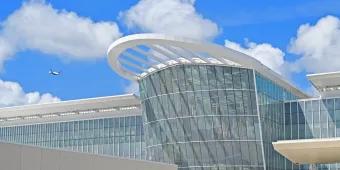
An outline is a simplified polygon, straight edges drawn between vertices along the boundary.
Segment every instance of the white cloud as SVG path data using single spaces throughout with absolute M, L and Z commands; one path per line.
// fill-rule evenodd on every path
M 290 45 L 290 50 L 296 54 L 303 56 L 300 59 L 296 61 L 295 65 L 299 70 L 297 71 L 305 70 L 308 72 L 315 72 L 340 71 L 340 51 L 339 53 L 340 45 L 340 19 L 336 17 L 332 16 L 327 16 L 320 19 L 315 25 L 307 24 L 301 25 L 298 30 L 297 35 L 292 41 Z
M 286 64 L 284 58 L 285 53 L 283 52 L 278 48 L 273 47 L 272 45 L 267 43 L 257 44 L 253 42 L 245 41 L 245 47 L 244 47 L 237 43 L 229 41 L 230 40 L 225 40 L 225 46 L 235 50 L 246 54 L 253 57 L 271 69 L 280 74 L 284 75 L 288 75 L 283 68 Z
M 60 101 L 59 97 L 55 97 L 48 93 L 40 94 L 39 92 L 35 92 L 25 93 L 20 84 L 16 83 L 17 82 L 6 81 L 0 80 L 0 107 L 12 106 L 19 105 L 32 104 L 43 103 L 47 103 Z
M 3 62 L 8 59 L 12 54 L 13 56 L 14 51 L 13 47 L 4 39 L 1 36 L 0 39 L 0 70 L 3 66 Z
M 121 36 L 116 23 L 112 22 L 95 22 L 88 18 L 79 16 L 75 13 L 62 10 L 55 10 L 52 6 L 39 1 L 32 1 L 23 4 L 21 8 L 12 13 L 5 21 L 1 23 L 2 28 L 0 31 L 0 63 L 2 63 L 17 51 L 29 49 L 36 50 L 46 53 L 74 59 L 88 59 L 92 58 L 105 57 L 106 50 L 110 43 Z
M 201 15 L 197 13 L 194 6 L 195 0 L 140 0 L 137 4 L 121 14 L 122 18 L 128 27 L 133 29 L 137 29 L 144 32 L 151 32 L 160 33 L 190 38 L 201 40 L 210 40 L 214 38 L 218 33 L 218 27 L 215 23 L 208 19 L 206 19 Z

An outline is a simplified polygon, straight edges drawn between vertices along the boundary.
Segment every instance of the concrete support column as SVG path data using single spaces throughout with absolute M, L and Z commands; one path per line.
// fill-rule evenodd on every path
M 316 164 L 310 164 L 309 166 L 309 170 L 317 170 L 317 168 Z

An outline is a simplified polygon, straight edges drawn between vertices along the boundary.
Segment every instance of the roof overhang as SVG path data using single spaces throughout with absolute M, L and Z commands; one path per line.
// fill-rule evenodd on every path
M 201 64 L 224 65 L 241 67 L 255 70 L 269 79 L 279 84 L 283 87 L 291 91 L 301 98 L 305 98 L 309 96 L 299 90 L 281 77 L 281 76 L 270 69 L 254 58 L 229 48 L 215 44 L 200 42 L 181 38 L 155 34 L 136 34 L 127 36 L 121 38 L 112 43 L 108 50 L 108 58 L 110 65 L 117 73 L 126 78 L 135 81 L 159 70 L 178 64 L 193 64 L 197 65 Z
M 330 96 L 339 95 L 340 93 L 340 72 L 326 72 L 328 73 L 323 73 L 311 74 L 307 75 L 307 77 L 314 87 L 320 92 L 322 96 Z
M 38 104 L 19 106 L 0 108 L 0 126 L 11 126 L 27 124 L 40 123 L 77 120 L 98 118 L 111 117 L 119 117 L 124 116 L 139 115 L 141 114 L 140 107 L 140 100 L 136 95 L 132 94 L 124 94 L 126 95 L 121 95 L 102 97 L 74 100 L 56 102 L 54 103 Z
M 336 163 L 340 162 L 340 138 L 327 138 L 325 139 L 314 139 L 292 140 L 287 140 L 283 141 L 273 142 L 274 149 L 289 160 L 297 164 L 321 164 Z

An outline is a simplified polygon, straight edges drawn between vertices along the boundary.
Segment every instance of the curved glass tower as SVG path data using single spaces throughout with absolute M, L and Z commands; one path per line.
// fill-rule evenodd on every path
M 146 145 L 147 159 L 178 164 L 180 169 L 208 169 L 212 168 L 216 169 L 235 168 L 263 169 L 264 165 L 261 143 L 259 118 L 257 112 L 253 70 L 242 68 L 224 66 L 206 65 L 178 65 L 154 73 L 140 80 L 141 103 L 142 103 L 146 134 Z
M 227 169 L 237 170 L 242 169 L 254 170 L 307 169 L 302 166 L 295 165 L 275 151 L 272 145 L 273 141 L 283 140 L 295 133 L 292 130 L 289 117 L 285 113 L 285 101 L 309 97 L 283 79 L 277 74 L 252 57 L 221 46 L 159 35 L 149 34 L 141 34 L 123 37 L 112 44 L 108 51 L 110 65 L 121 76 L 139 83 L 143 122 L 145 133 L 145 143 L 146 159 L 150 160 L 177 164 L 180 169 L 196 170 Z

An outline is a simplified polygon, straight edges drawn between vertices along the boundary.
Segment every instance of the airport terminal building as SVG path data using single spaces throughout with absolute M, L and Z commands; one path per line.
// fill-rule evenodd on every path
M 140 95 L 127 94 L 123 95 L 46 104 L 22 106 L 0 109 L 0 142 L 38 146 L 44 148 L 64 150 L 150 161 L 176 165 L 180 170 L 242 170 L 260 170 L 317 169 L 340 169 L 340 149 L 338 137 L 340 137 L 340 72 L 309 75 L 308 78 L 320 93 L 320 97 L 313 98 L 296 88 L 287 81 L 255 59 L 242 53 L 217 45 L 153 34 L 138 34 L 121 38 L 114 42 L 108 50 L 109 62 L 116 73 L 139 84 Z M 327 144 L 328 148 L 321 148 Z

